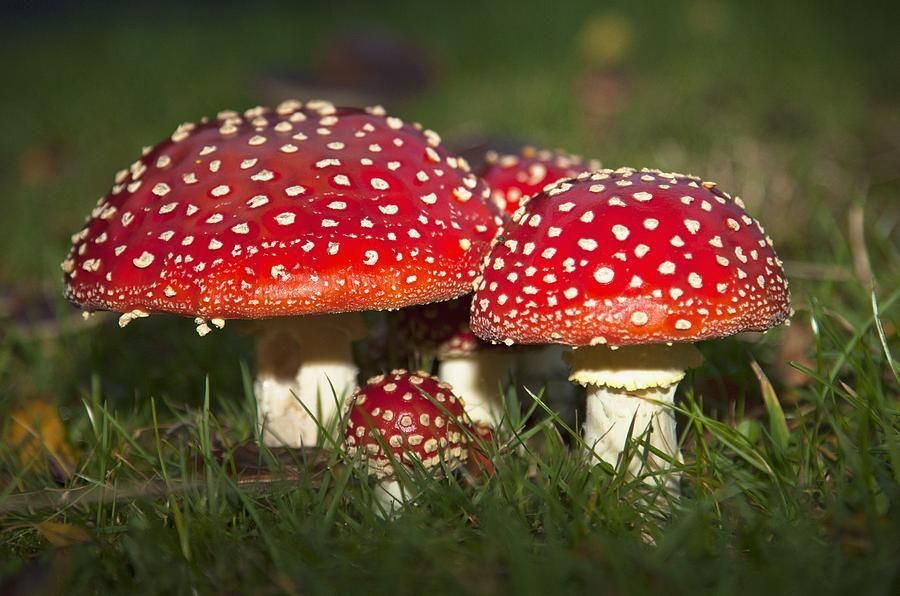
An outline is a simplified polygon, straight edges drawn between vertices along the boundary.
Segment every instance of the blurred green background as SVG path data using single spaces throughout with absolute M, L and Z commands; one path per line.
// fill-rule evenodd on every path
M 3 9 L 0 108 L 5 116 L 0 143 L 0 255 L 0 281 L 59 282 L 58 264 L 92 203 L 108 189 L 114 173 L 181 123 L 224 109 L 274 103 L 288 94 L 320 94 L 385 102 L 389 111 L 432 127 L 459 150 L 486 140 L 522 141 L 579 152 L 611 166 L 630 165 L 687 171 L 718 181 L 726 190 L 744 196 L 750 211 L 766 225 L 787 258 L 827 265 L 843 259 L 849 204 L 865 200 L 866 219 L 880 229 L 869 248 L 881 264 L 890 251 L 877 241 L 897 237 L 900 164 L 900 52 L 894 36 L 899 11 L 891 3 L 658 1 L 654 2 L 406 2 L 184 3 L 165 0 L 128 6 L 124 3 L 31 2 Z M 361 57 L 375 60 L 361 69 L 353 61 Z
M 0 4 L 0 429 L 8 433 L 12 411 L 53 412 L 53 434 L 72 459 L 69 472 L 29 460 L 27 450 L 5 438 L 0 444 L 0 496 L 65 487 L 126 486 L 171 474 L 176 481 L 195 478 L 197 453 L 206 455 L 208 486 L 185 497 L 17 511 L 0 520 L 0 575 L 27 587 L 35 575 L 76 591 L 214 592 L 226 585 L 241 593 L 277 582 L 271 593 L 330 593 L 372 585 L 371 593 L 390 590 L 410 572 L 433 591 L 548 593 L 554 589 L 689 593 L 847 593 L 896 593 L 900 445 L 897 419 L 900 294 L 900 12 L 897 2 L 659 0 L 655 1 L 301 2 L 231 4 L 164 0 L 135 4 L 56 0 Z M 368 509 L 363 485 L 342 472 L 255 498 L 232 490 L 231 470 L 211 465 L 208 442 L 253 446 L 252 343 L 235 325 L 200 339 L 188 320 L 154 316 L 119 330 L 110 316 L 83 321 L 62 298 L 60 262 L 93 203 L 109 189 L 114 174 L 181 124 L 224 110 L 274 103 L 291 96 L 385 105 L 390 113 L 438 130 L 447 145 L 476 160 L 488 148 L 512 149 L 523 143 L 562 148 L 613 166 L 653 167 L 699 175 L 744 198 L 748 211 L 765 225 L 785 263 L 797 314 L 789 328 L 701 347 L 708 361 L 681 385 L 685 499 L 648 547 L 636 487 L 565 450 L 550 431 L 542 452 L 509 451 L 492 482 L 474 489 L 433 483 L 425 505 L 397 523 L 379 523 Z M 55 548 L 39 523 L 64 520 L 91 541 L 81 549 Z M 791 436 L 778 444 L 779 423 Z M 182 507 L 187 524 L 173 522 Z M 754 360 L 767 376 L 753 375 Z

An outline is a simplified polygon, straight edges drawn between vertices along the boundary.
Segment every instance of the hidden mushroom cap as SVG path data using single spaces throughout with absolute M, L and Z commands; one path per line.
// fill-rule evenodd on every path
M 576 180 L 563 180 L 526 203 L 514 216 L 487 256 L 472 305 L 472 329 L 484 339 L 514 343 L 558 343 L 570 345 L 621 345 L 702 340 L 724 336 L 747 330 L 762 331 L 782 322 L 789 314 L 789 293 L 782 266 L 760 224 L 746 213 L 742 201 L 695 177 L 657 171 L 625 168 L 580 175 Z
M 82 230 L 73 237 L 73 248 L 64 263 L 67 298 L 88 310 L 109 309 L 143 316 L 152 311 L 217 318 L 249 318 L 389 308 L 452 298 L 467 292 L 498 225 L 487 200 L 490 193 L 461 160 L 444 150 L 436 133 L 385 115 L 383 108 L 340 108 L 323 101 L 286 101 L 273 110 L 259 106 L 240 114 L 229 110 L 210 120 L 184 125 L 116 176 L 112 190 L 100 200 Z
M 513 214 L 518 208 L 523 200 L 539 193 L 548 185 L 564 178 L 571 178 L 585 172 L 589 172 L 600 168 L 599 162 L 593 161 L 584 162 L 581 158 L 561 151 L 540 150 L 527 146 L 517 155 L 502 155 L 490 150 L 485 157 L 485 166 L 479 174 L 491 189 L 491 196 L 495 203 L 508 214 Z
M 408 307 L 391 314 L 390 320 L 393 333 L 403 345 L 440 358 L 465 356 L 479 350 L 479 344 L 484 345 L 469 327 L 469 319 L 471 294 L 449 301 Z
M 467 424 L 463 400 L 454 395 L 450 386 L 422 371 L 412 373 L 398 369 L 388 374 L 374 377 L 354 393 L 348 405 L 349 411 L 344 439 L 345 450 L 353 457 L 361 448 L 365 452 L 370 472 L 380 478 L 394 474 L 392 460 L 410 467 L 417 460 L 427 469 L 435 468 L 443 461 L 454 467 L 467 458 L 466 436 L 461 426 Z M 391 456 L 386 453 L 383 446 L 390 448 Z

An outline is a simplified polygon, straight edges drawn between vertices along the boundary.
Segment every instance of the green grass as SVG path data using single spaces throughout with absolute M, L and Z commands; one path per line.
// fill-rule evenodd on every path
M 896 593 L 900 588 L 900 293 L 900 55 L 887 9 L 854 5 L 826 10 L 817 3 L 724 3 L 688 0 L 655 4 L 575 2 L 548 15 L 543 4 L 504 2 L 441 8 L 414 2 L 390 7 L 332 3 L 247 10 L 163 6 L 3 20 L 0 158 L 0 297 L 37 296 L 49 303 L 25 316 L 0 309 L 0 429 L 20 405 L 41 399 L 58 408 L 77 465 L 65 484 L 79 498 L 60 502 L 60 478 L 40 460 L 24 466 L 18 448 L 0 444 L 0 584 L 74 593 L 339 593 L 362 589 L 375 593 L 557 593 Z M 182 121 L 267 100 L 259 84 L 261 73 L 311 64 L 321 43 L 337 33 L 372 25 L 393 29 L 425 48 L 436 65 L 436 85 L 423 94 L 387 107 L 436 129 L 450 142 L 475 134 L 510 136 L 599 157 L 608 165 L 646 165 L 701 174 L 744 198 L 750 212 L 765 224 L 787 266 L 796 312 L 791 328 L 700 346 L 707 360 L 679 388 L 680 427 L 685 456 L 681 498 L 659 511 L 647 485 L 585 461 L 537 406 L 523 447 L 523 421 L 514 415 L 502 431 L 495 479 L 472 487 L 462 475 L 441 481 L 417 477 L 418 501 L 394 521 L 378 518 L 368 482 L 335 453 L 260 457 L 280 480 L 262 483 L 235 472 L 255 438 L 251 341 L 234 326 L 200 339 L 188 321 L 156 316 L 119 330 L 110 318 L 88 328 L 73 322 L 59 296 L 59 263 L 83 217 L 120 168 Z M 586 24 L 614 11 L 632 26 L 632 45 L 594 73 L 624 88 L 622 102 L 602 93 L 584 97 L 591 62 L 581 52 Z M 47 521 L 64 522 L 67 547 L 48 543 Z

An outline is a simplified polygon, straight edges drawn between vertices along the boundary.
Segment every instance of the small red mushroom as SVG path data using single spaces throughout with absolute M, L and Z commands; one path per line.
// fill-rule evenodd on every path
M 462 399 L 457 397 L 450 386 L 422 371 L 411 373 L 404 370 L 394 370 L 390 374 L 374 377 L 364 386 L 357 389 L 348 403 L 344 439 L 344 450 L 352 457 L 359 457 L 361 451 L 370 474 L 379 480 L 379 498 L 389 511 L 405 503 L 406 490 L 396 472 L 395 465 L 402 465 L 409 469 L 419 464 L 427 472 L 436 474 L 455 469 L 468 458 L 467 434 L 463 429 L 469 425 Z
M 624 168 L 580 175 L 577 179 L 562 181 L 525 203 L 490 251 L 473 302 L 471 328 L 486 340 L 507 343 L 555 343 L 583 347 L 568 354 L 572 380 L 589 386 L 585 440 L 598 456 L 615 465 L 633 420 L 635 438 L 651 429 L 650 444 L 677 458 L 674 414 L 671 407 L 675 388 L 687 369 L 702 362 L 692 342 L 723 337 L 743 331 L 764 331 L 784 321 L 790 313 L 788 287 L 781 264 L 761 226 L 745 212 L 742 201 L 719 190 L 715 184 L 694 177 L 657 171 Z M 631 461 L 628 468 L 637 475 L 641 470 L 641 461 Z M 649 458 L 654 468 L 666 467 L 658 458 Z
M 363 109 L 336 107 L 325 101 L 302 102 L 290 100 L 273 109 L 258 107 L 242 113 L 223 111 L 216 118 L 182 126 L 117 175 L 112 190 L 99 201 L 64 262 L 66 297 L 88 311 L 107 309 L 123 312 L 120 325 L 155 312 L 196 316 L 201 336 L 230 318 L 255 319 L 301 315 L 330 315 L 288 324 L 282 322 L 260 325 L 257 394 L 266 443 L 294 446 L 315 443 L 318 426 L 305 410 L 322 415 L 323 423 L 336 411 L 332 392 L 354 387 L 356 370 L 348 343 L 365 329 L 358 315 L 333 315 L 365 310 L 388 309 L 452 298 L 468 291 L 498 223 L 487 201 L 489 192 L 463 161 L 445 151 L 436 133 L 386 115 L 381 107 Z
M 485 166 L 478 174 L 490 187 L 492 197 L 495 203 L 508 214 L 513 214 L 524 200 L 539 193 L 548 185 L 565 178 L 572 178 L 582 173 L 597 170 L 602 166 L 596 160 L 584 161 L 578 156 L 568 154 L 561 151 L 540 150 L 527 146 L 517 155 L 502 155 L 490 150 L 485 157 Z

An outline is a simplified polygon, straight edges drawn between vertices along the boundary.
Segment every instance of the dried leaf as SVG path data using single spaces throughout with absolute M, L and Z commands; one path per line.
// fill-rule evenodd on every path
M 87 529 L 82 526 L 68 523 L 49 521 L 45 521 L 39 523 L 34 526 L 43 537 L 52 545 L 58 547 L 66 547 L 91 542 L 91 536 Z
M 70 476 L 75 466 L 73 451 L 67 440 L 64 427 L 56 407 L 43 399 L 37 398 L 28 401 L 18 409 L 12 412 L 3 441 L 19 453 L 20 463 L 24 466 L 36 465 L 42 469 L 48 467 L 53 470 L 56 476 L 64 479 Z

